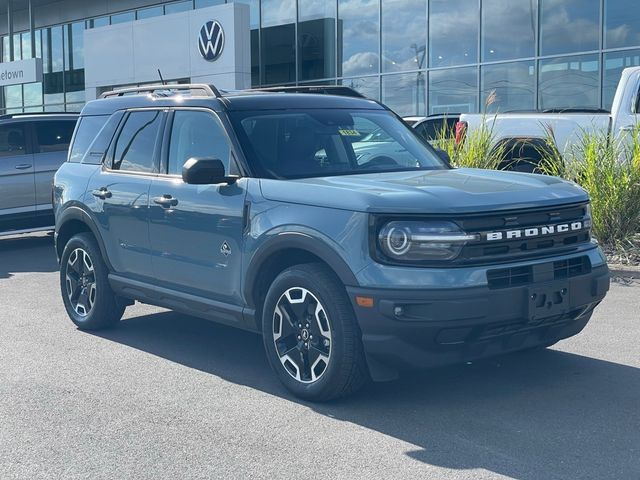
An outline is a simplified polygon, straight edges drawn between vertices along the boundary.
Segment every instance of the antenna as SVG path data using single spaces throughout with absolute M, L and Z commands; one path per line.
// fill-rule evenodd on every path
M 162 84 L 162 85 L 166 85 L 166 84 L 165 80 L 164 80 L 160 69 L 158 67 L 157 71 Z

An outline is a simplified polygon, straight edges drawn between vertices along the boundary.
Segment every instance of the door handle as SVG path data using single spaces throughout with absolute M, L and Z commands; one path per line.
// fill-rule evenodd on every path
M 178 199 L 174 198 L 171 195 L 165 194 L 164 195 L 160 197 L 156 197 L 153 199 L 154 203 L 159 205 L 163 207 L 164 208 L 169 208 L 177 206 L 178 202 Z
M 21 170 L 25 170 L 30 168 L 33 166 L 30 164 L 19 164 L 15 166 L 15 169 Z
M 112 197 L 112 193 L 105 187 L 101 187 L 103 188 L 92 190 L 92 195 L 103 200 L 107 199 Z
M 622 126 L 618 129 L 622 132 L 627 132 L 632 131 L 637 127 L 634 125 L 625 125 L 627 126 Z

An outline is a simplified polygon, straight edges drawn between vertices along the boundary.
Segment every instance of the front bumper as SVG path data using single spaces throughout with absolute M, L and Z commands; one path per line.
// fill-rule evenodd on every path
M 425 368 L 463 362 L 553 343 L 579 333 L 587 324 L 593 310 L 604 297 L 609 287 L 609 272 L 605 263 L 590 269 L 588 273 L 570 278 L 551 279 L 547 276 L 534 277 L 529 284 L 506 288 L 492 288 L 488 285 L 463 288 L 386 289 L 351 287 L 347 288 L 360 327 L 366 356 L 372 378 L 379 381 L 396 378 L 399 371 L 415 368 Z M 356 296 L 373 298 L 373 307 L 358 306 Z

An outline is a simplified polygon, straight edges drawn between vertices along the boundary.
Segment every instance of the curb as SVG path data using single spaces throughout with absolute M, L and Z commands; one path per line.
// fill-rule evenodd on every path
M 609 270 L 612 277 L 622 277 L 627 278 L 640 279 L 640 266 L 635 266 L 615 264 L 609 264 Z

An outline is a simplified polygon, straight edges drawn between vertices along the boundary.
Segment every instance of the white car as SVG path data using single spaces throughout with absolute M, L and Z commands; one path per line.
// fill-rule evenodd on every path
M 464 136 L 484 125 L 493 132 L 495 144 L 505 144 L 507 150 L 513 157 L 505 159 L 515 165 L 516 170 L 533 170 L 541 155 L 539 149 L 545 147 L 549 130 L 553 131 L 557 150 L 563 155 L 578 143 L 584 132 L 595 132 L 610 133 L 623 138 L 635 129 L 640 119 L 640 67 L 632 67 L 624 70 L 616 91 L 611 112 L 598 109 L 571 109 L 525 113 L 467 114 L 462 114 L 456 128 L 456 141 L 463 141 Z

